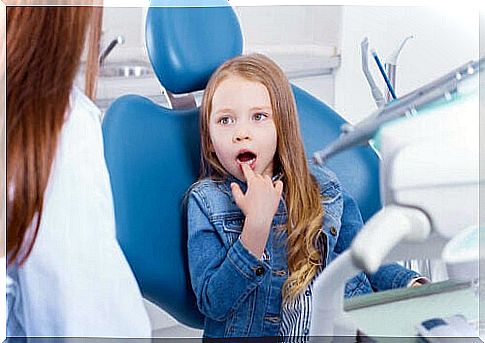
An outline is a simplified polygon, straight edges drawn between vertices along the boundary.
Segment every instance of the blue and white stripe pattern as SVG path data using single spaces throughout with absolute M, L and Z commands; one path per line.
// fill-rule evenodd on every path
M 294 301 L 283 303 L 282 310 L 282 319 L 279 334 L 282 342 L 307 342 L 309 339 L 311 314 L 312 308 L 312 299 L 314 278 L 309 284 L 304 292 L 302 292 L 296 297 Z M 320 234 L 317 240 L 317 247 L 322 253 L 322 260 L 325 261 L 326 251 L 326 239 L 324 239 L 325 234 Z M 316 275 L 319 275 L 323 270 L 324 266 L 322 263 Z
M 308 285 L 306 290 L 298 295 L 294 301 L 284 303 L 282 310 L 282 319 L 279 336 L 283 336 L 283 342 L 291 342 L 300 341 L 295 339 L 301 339 L 302 342 L 307 340 L 310 330 L 310 324 L 312 304 L 312 283 Z

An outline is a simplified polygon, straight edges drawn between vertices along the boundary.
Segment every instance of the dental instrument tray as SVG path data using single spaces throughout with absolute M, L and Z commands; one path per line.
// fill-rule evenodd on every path
M 349 298 L 344 303 L 344 310 L 349 311 L 377 305 L 385 304 L 419 297 L 423 297 L 441 293 L 452 292 L 472 287 L 471 286 L 471 282 L 467 281 L 445 280 L 447 281 L 426 284 L 419 287 L 405 288 L 401 288 L 373 293 L 363 296 Z
M 345 308 L 347 316 L 357 326 L 357 337 L 363 341 L 388 342 L 388 337 L 408 337 L 407 342 L 413 342 L 410 338 L 414 337 L 416 342 L 419 342 L 419 332 L 415 329 L 418 324 L 431 318 L 444 318 L 459 314 L 465 317 L 472 323 L 476 323 L 479 317 L 478 308 L 478 299 L 470 282 L 460 282 L 451 280 L 427 284 L 419 287 L 413 288 L 391 290 L 353 298 L 345 301 Z

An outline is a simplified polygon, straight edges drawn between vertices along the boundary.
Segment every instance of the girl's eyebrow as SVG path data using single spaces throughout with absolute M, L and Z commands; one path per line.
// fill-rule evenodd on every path
M 223 108 L 219 109 L 218 108 L 215 112 L 214 110 L 214 114 L 227 113 L 231 113 L 233 112 L 232 109 L 228 108 Z
M 250 111 L 259 111 L 272 112 L 271 106 L 255 106 L 250 108 Z M 212 115 L 216 115 L 228 113 L 233 113 L 233 110 L 230 108 L 222 108 L 215 110 Z
M 271 112 L 271 107 L 269 106 L 254 106 L 256 107 L 252 107 L 251 110 L 251 111 L 258 110 L 264 110 L 269 112 L 270 110 Z

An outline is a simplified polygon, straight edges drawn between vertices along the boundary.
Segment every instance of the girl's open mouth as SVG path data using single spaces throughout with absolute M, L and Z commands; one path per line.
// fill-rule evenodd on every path
M 245 164 L 249 165 L 251 169 L 254 169 L 257 155 L 249 151 L 243 151 L 237 155 L 237 161 L 240 165 Z

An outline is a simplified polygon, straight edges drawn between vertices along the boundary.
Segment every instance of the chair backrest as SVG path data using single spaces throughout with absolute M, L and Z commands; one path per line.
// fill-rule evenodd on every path
M 200 162 L 198 116 L 198 108 L 181 110 L 164 108 L 146 98 L 135 95 L 125 95 L 114 101 L 105 114 L 103 125 L 105 156 L 111 179 L 115 209 L 117 237 L 145 297 L 162 308 L 183 324 L 197 328 L 203 328 L 203 317 L 197 308 L 188 273 L 186 244 L 187 233 L 183 202 L 184 194 L 198 176 Z M 204 89 L 210 75 L 224 61 L 242 53 L 242 33 L 234 11 L 225 0 L 211 0 L 208 7 L 189 7 L 180 7 L 180 2 L 169 2 L 168 6 L 150 7 L 147 14 L 146 31 L 147 50 L 154 70 L 161 84 L 168 90 L 177 94 L 191 92 Z M 377 175 L 377 155 L 368 147 L 359 147 L 337 156 L 329 162 L 330 167 L 336 171 L 345 187 L 357 199 L 365 219 L 380 207 Z M 344 120 L 323 103 L 297 87 L 293 87 L 299 112 L 304 143 L 308 156 L 337 137 Z

